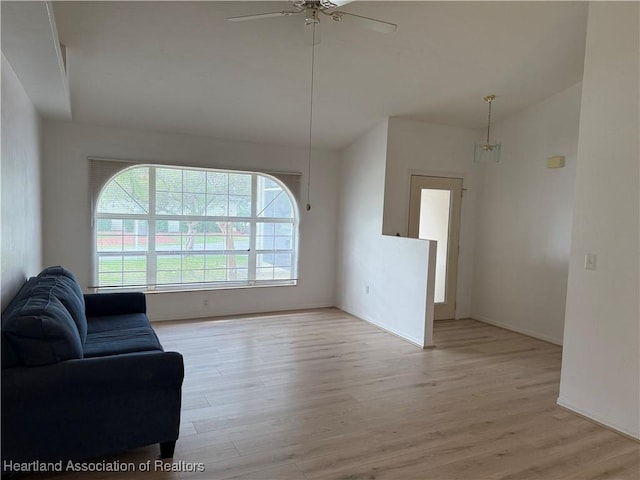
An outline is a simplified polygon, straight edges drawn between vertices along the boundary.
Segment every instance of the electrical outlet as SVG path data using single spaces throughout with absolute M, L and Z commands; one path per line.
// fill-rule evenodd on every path
M 209 304 L 209 299 L 207 298 L 203 298 L 202 302 L 202 306 L 205 308 L 208 308 Z
M 364 292 L 365 294 L 369 294 L 370 290 L 370 289 L 369 285 L 365 285 Z
M 589 270 L 594 271 L 596 270 L 596 265 L 597 255 L 593 253 L 588 253 L 586 254 L 585 255 L 585 261 L 584 266 L 585 270 Z

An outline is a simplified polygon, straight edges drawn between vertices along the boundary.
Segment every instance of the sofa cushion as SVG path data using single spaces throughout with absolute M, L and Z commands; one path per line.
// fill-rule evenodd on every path
M 53 294 L 45 296 L 35 295 L 30 297 L 25 301 L 9 316 L 3 320 L 3 333 L 18 359 L 21 365 L 32 366 L 51 364 L 65 360 L 83 358 L 82 343 L 76 326 L 71 316 L 65 307 Z
M 2 325 L 1 346 L 0 348 L 2 356 L 2 368 L 6 368 L 20 365 L 20 360 L 4 333 L 5 322 L 25 303 L 28 297 L 37 281 L 37 277 L 32 277 L 23 284 L 21 288 L 3 312 L 1 321 Z
M 162 347 L 155 333 L 151 327 L 140 327 L 123 330 L 111 330 L 99 332 L 89 333 L 85 342 L 83 354 L 85 358 L 115 355 L 136 352 L 156 350 L 163 351 Z
M 87 322 L 85 312 L 85 303 L 83 293 L 75 276 L 69 271 L 60 266 L 54 266 L 44 269 L 38 276 L 37 287 L 46 285 L 61 302 L 70 313 L 77 327 L 82 342 L 84 343 L 87 333 Z
M 37 277 L 30 277 L 22 286 L 18 292 L 13 298 L 2 313 L 3 318 L 6 316 L 11 316 L 12 312 L 16 310 L 20 307 L 31 293 L 33 288 L 37 283 Z
M 143 327 L 150 328 L 150 323 L 147 317 L 144 313 L 132 313 L 128 314 L 91 317 L 88 318 L 88 332 L 89 334 L 114 330 L 124 330 Z

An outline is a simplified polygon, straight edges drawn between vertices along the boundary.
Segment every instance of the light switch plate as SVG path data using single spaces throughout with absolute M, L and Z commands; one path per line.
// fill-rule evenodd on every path
M 547 168 L 564 168 L 565 164 L 565 157 L 563 156 L 552 156 L 547 159 Z
M 593 271 L 597 269 L 596 268 L 597 255 L 593 253 L 588 253 L 586 254 L 585 255 L 585 261 L 584 266 L 585 270 L 589 270 Z

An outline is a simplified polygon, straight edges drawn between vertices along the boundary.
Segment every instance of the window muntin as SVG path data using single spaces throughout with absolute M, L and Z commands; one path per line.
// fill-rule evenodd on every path
M 132 167 L 117 174 L 105 185 L 98 199 L 95 218 L 96 285 L 100 288 L 142 287 L 151 289 L 183 286 L 208 287 L 240 286 L 266 284 L 294 284 L 297 277 L 297 211 L 291 193 L 276 179 L 260 173 L 146 165 Z

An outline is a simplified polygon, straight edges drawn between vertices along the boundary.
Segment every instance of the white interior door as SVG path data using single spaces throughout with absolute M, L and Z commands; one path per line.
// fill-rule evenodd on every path
M 461 202 L 462 192 L 462 179 L 456 178 L 435 177 L 412 175 L 411 180 L 411 190 L 409 216 L 409 237 L 427 239 L 437 241 L 435 288 L 434 302 L 435 306 L 434 316 L 435 320 L 455 318 L 458 250 L 459 240 Z

